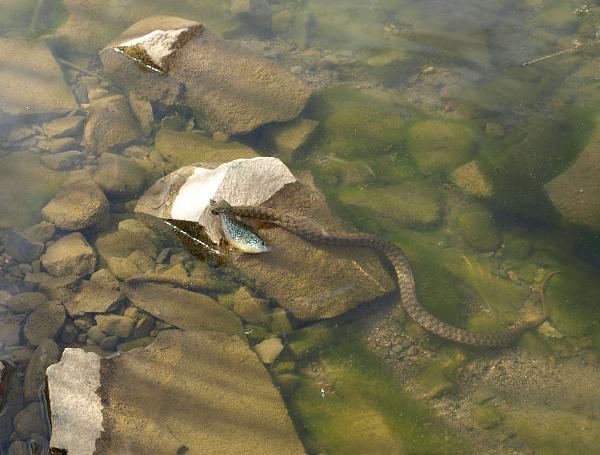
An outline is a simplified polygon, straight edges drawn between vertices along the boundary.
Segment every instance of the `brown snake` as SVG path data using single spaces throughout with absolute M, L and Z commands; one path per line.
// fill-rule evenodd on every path
M 257 219 L 275 224 L 309 241 L 327 245 L 368 247 L 386 256 L 393 266 L 396 272 L 400 293 L 402 307 L 413 320 L 426 330 L 443 338 L 465 344 L 488 347 L 494 347 L 510 345 L 524 332 L 540 325 L 546 320 L 548 315 L 544 297 L 544 290 L 549 278 L 559 272 L 551 272 L 545 278 L 540 288 L 540 298 L 543 310 L 543 315 L 533 320 L 517 322 L 512 328 L 495 332 L 472 332 L 451 325 L 440 320 L 427 311 L 420 303 L 417 297 L 415 283 L 409 262 L 401 249 L 386 240 L 371 234 L 359 233 L 344 234 L 327 232 L 313 221 L 288 215 L 274 209 L 250 206 L 231 206 L 226 201 L 211 201 L 211 213 L 228 213 L 239 216 Z

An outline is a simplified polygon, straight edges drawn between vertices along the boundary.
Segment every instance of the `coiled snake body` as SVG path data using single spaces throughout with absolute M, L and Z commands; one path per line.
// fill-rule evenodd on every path
M 232 206 L 222 200 L 220 201 L 211 201 L 211 212 L 216 213 L 228 213 L 239 216 L 257 219 L 275 224 L 309 241 L 327 245 L 368 247 L 386 256 L 393 266 L 397 276 L 402 306 L 409 316 L 422 327 L 428 331 L 446 339 L 469 345 L 488 347 L 506 346 L 512 343 L 524 332 L 538 326 L 547 319 L 547 313 L 544 297 L 544 288 L 549 277 L 558 272 L 553 272 L 547 275 L 542 285 L 540 294 L 543 310 L 543 315 L 535 319 L 516 323 L 512 328 L 496 332 L 472 332 L 448 324 L 440 320 L 427 311 L 420 303 L 417 297 L 415 284 L 410 265 L 402 250 L 385 239 L 373 235 L 362 233 L 329 233 L 311 220 L 291 216 L 274 209 L 250 206 Z

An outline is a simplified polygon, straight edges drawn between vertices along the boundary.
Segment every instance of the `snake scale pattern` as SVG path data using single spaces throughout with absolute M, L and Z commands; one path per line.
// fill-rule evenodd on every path
M 312 220 L 291 216 L 274 209 L 251 206 L 231 206 L 225 201 L 211 201 L 211 212 L 216 213 L 228 213 L 238 216 L 252 218 L 272 223 L 281 227 L 309 241 L 326 245 L 368 247 L 376 251 L 388 258 L 395 270 L 398 282 L 402 307 L 413 320 L 426 330 L 443 338 L 464 344 L 485 347 L 495 347 L 511 345 L 524 332 L 538 326 L 547 319 L 547 312 L 544 297 L 544 289 L 549 277 L 558 272 L 553 272 L 547 275 L 540 289 L 540 294 L 543 311 L 543 315 L 535 319 L 516 323 L 512 328 L 496 332 L 478 332 L 468 331 L 451 325 L 440 320 L 427 311 L 420 303 L 417 296 L 415 283 L 412 273 L 410 264 L 402 250 L 385 239 L 373 235 L 362 233 L 329 233 Z

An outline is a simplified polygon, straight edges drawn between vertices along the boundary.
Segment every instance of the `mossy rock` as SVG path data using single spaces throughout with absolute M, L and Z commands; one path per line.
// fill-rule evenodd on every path
M 530 332 L 526 332 L 520 337 L 519 342 L 519 346 L 525 351 L 531 355 L 536 357 L 543 358 L 548 358 L 552 353 L 550 348 L 546 342 L 540 336 L 536 336 L 535 334 Z
M 305 357 L 310 353 L 319 349 L 327 343 L 332 335 L 331 328 L 325 323 L 316 323 L 291 333 L 288 339 L 288 345 L 291 351 L 295 354 L 297 358 L 301 358 Z
M 503 414 L 497 406 L 493 404 L 489 403 L 474 408 L 472 411 L 473 418 L 476 425 L 481 428 L 486 429 L 492 429 L 498 427 L 502 423 L 504 418 Z
M 380 221 L 403 226 L 422 227 L 431 226 L 439 223 L 441 216 L 441 195 L 434 187 L 423 181 L 412 181 L 393 186 L 366 188 L 358 186 L 348 187 L 343 187 L 338 194 L 339 199 L 342 203 L 363 209 L 368 209 L 374 212 L 374 216 Z
M 465 360 L 465 356 L 463 352 L 457 349 L 450 349 L 431 362 L 422 373 L 418 376 L 417 381 L 420 386 L 423 390 L 423 396 L 428 399 L 436 398 L 454 389 L 456 385 L 456 380 L 460 367 Z
M 454 169 L 468 160 L 475 144 L 473 132 L 463 124 L 441 120 L 425 120 L 416 123 L 409 128 L 407 135 L 408 148 L 422 172 L 426 173 L 439 172 L 450 172 Z
M 525 127 L 525 136 L 510 138 L 511 143 L 508 147 L 482 152 L 480 161 L 482 170 L 489 178 L 494 189 L 493 202 L 499 209 L 525 218 L 549 221 L 558 221 L 558 215 L 544 188 L 544 184 L 556 177 L 570 165 L 582 148 L 589 133 L 590 124 L 574 113 L 565 113 L 557 118 L 537 118 Z
M 491 212 L 481 205 L 473 204 L 455 208 L 452 212 L 450 223 L 451 228 L 468 244 L 472 247 L 480 251 L 488 251 L 495 250 L 500 244 L 500 234 L 493 222 Z
M 319 380 L 304 378 L 300 386 L 290 395 L 288 403 L 291 414 L 301 423 L 300 432 L 308 453 L 353 454 L 406 453 L 438 455 L 452 453 L 462 453 L 469 449 L 465 442 L 441 420 L 435 417 L 431 409 L 421 401 L 408 394 L 373 354 L 367 352 L 357 340 L 355 333 L 350 328 L 337 332 L 331 344 L 320 352 Z M 431 428 L 438 429 L 432 433 Z
M 332 186 L 345 185 L 356 185 L 369 183 L 375 180 L 376 175 L 372 167 L 368 165 L 365 161 L 359 160 L 346 160 L 333 157 L 328 157 L 315 164 L 322 181 L 328 185 Z
M 396 107 L 377 98 L 343 87 L 323 90 L 314 96 L 306 110 L 305 116 L 321 121 L 307 147 L 315 154 L 321 156 L 330 156 L 347 159 L 363 159 L 379 155 L 386 151 L 401 150 L 404 139 L 404 130 L 405 122 L 404 118 Z
M 367 68 L 367 72 L 372 76 L 378 80 L 385 86 L 393 87 L 404 81 L 403 74 L 413 68 L 417 61 L 407 52 L 403 50 L 392 49 L 380 52 L 370 57 L 366 60 Z
M 224 143 L 216 141 L 198 132 L 186 131 L 177 131 L 164 128 L 157 133 L 155 145 L 156 149 L 165 160 L 175 167 L 180 167 L 191 164 L 200 163 L 211 163 L 216 165 L 241 158 L 252 158 L 260 156 L 254 150 L 249 147 L 238 142 L 232 142 Z

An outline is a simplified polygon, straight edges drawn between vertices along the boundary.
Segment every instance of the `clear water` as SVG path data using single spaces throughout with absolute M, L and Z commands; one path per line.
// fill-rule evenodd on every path
M 435 315 L 446 322 L 475 330 L 494 330 L 539 311 L 539 286 L 546 273 L 559 270 L 546 292 L 551 322 L 525 335 L 511 348 L 495 350 L 468 348 L 429 335 L 402 313 L 393 294 L 332 319 L 309 323 L 290 316 L 291 326 L 280 336 L 287 348 L 268 369 L 285 402 L 306 451 L 312 454 L 388 453 L 425 454 L 584 454 L 598 452 L 600 393 L 598 366 L 600 343 L 600 207 L 586 196 L 600 187 L 600 154 L 598 34 L 600 30 L 600 6 L 569 1 L 537 0 L 473 1 L 469 0 L 271 1 L 272 23 L 239 19 L 230 13 L 228 1 L 9 1 L 2 2 L 1 38 L 47 44 L 55 55 L 67 86 L 79 103 L 70 114 L 87 116 L 90 98 L 123 92 L 104 77 L 97 51 L 131 24 L 147 15 L 174 15 L 203 22 L 207 28 L 287 68 L 310 85 L 315 92 L 300 117 L 320 122 L 310 138 L 294 154 L 277 152 L 260 131 L 234 138 L 261 155 L 277 155 L 299 176 L 309 171 L 333 211 L 348 228 L 383 236 L 404 249 L 413 267 L 420 300 Z M 72 134 L 80 159 L 54 172 L 42 164 L 45 128 L 49 116 L 0 116 L 0 230 L 25 229 L 39 222 L 43 208 L 71 169 L 97 167 L 99 155 L 83 148 L 81 131 Z M 37 403 L 42 423 L 20 430 L 13 428 L 13 415 L 25 407 L 20 386 L 34 348 L 23 331 L 28 317 L 3 305 L 8 296 L 35 289 L 27 275 L 39 269 L 39 261 L 20 263 L 5 252 L 1 263 L 0 354 L 13 374 L 4 404 L 0 450 L 6 453 L 12 441 L 38 439 L 35 450 L 42 454 L 49 435 L 43 394 L 25 401 Z M 90 244 L 116 230 L 119 222 L 130 219 L 140 192 L 179 163 L 166 159 L 157 164 L 155 137 L 162 130 L 203 130 L 183 113 L 177 117 L 155 105 L 153 124 L 141 151 L 116 152 L 145 161 L 143 185 L 136 194 L 110 198 L 110 217 L 83 232 Z M 177 240 L 161 238 L 155 246 L 159 267 L 181 264 L 213 279 L 207 294 L 220 301 L 244 282 L 237 271 L 191 256 Z M 178 325 L 151 318 L 152 330 L 139 336 L 119 339 L 101 349 L 88 335 L 93 316 L 76 316 L 53 336 L 60 348 L 76 345 L 106 355 L 150 342 L 159 331 Z M 245 323 L 249 343 L 252 347 L 276 331 L 271 327 Z M 12 72 L 6 59 L 0 68 L 7 84 L 34 74 Z M 110 311 L 121 314 L 133 306 L 125 299 Z M 147 250 L 139 239 L 128 251 Z M 8 330 L 21 327 L 17 343 Z M 39 76 L 40 87 L 57 83 Z M 45 245 L 66 235 L 60 229 Z M 180 148 L 180 143 L 162 144 L 163 149 Z M 276 312 L 277 301 L 270 299 L 269 308 Z

